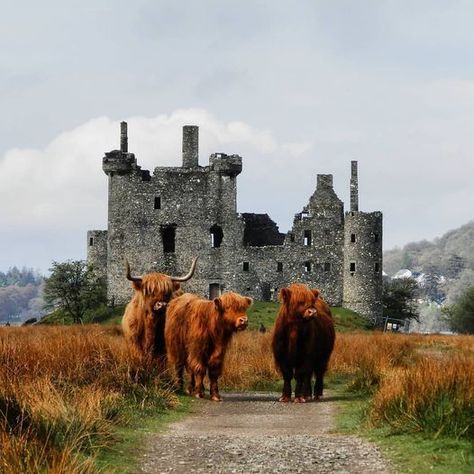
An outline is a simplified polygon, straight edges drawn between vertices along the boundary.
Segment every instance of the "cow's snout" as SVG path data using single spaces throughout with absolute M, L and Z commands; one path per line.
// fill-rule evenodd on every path
M 245 317 L 239 317 L 237 321 L 237 329 L 242 330 L 246 329 L 246 328 L 248 325 L 248 317 L 244 316 Z
M 154 304 L 153 309 L 153 311 L 160 311 L 162 309 L 166 308 L 167 304 L 167 302 L 163 301 L 158 301 Z
M 307 308 L 304 313 L 304 318 L 310 318 L 315 317 L 317 316 L 317 312 L 315 308 Z

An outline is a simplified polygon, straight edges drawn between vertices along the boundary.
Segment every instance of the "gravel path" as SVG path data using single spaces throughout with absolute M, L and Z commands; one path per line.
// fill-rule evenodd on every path
M 182 421 L 172 424 L 165 433 L 150 436 L 147 441 L 146 454 L 142 457 L 141 472 L 148 473 L 325 473 L 389 473 L 391 470 L 378 449 L 369 443 L 354 436 L 345 436 L 334 434 L 334 414 L 336 400 L 328 396 L 324 402 L 301 404 L 276 402 L 278 395 L 266 393 L 238 394 L 223 394 L 224 402 L 218 403 L 202 400 L 195 400 L 192 414 Z

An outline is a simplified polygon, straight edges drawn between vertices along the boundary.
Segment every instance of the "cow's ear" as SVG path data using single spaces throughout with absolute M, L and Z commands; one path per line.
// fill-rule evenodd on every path
M 280 302 L 286 303 L 289 301 L 291 293 L 291 290 L 287 288 L 281 288 L 279 296 Z
M 223 307 L 222 300 L 219 298 L 215 298 L 213 301 L 216 309 L 217 309 L 218 312 L 223 313 L 224 308 Z
M 316 299 L 319 297 L 320 293 L 321 292 L 317 289 L 311 289 L 312 292 Z
M 249 297 L 245 297 L 246 302 L 247 302 L 249 308 L 253 303 L 253 299 Z

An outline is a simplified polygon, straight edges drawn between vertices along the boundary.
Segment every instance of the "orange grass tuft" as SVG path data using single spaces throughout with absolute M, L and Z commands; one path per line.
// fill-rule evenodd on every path
M 271 344 L 272 334 L 247 331 L 241 333 L 235 334 L 225 358 L 223 374 L 220 380 L 221 385 L 224 390 L 264 390 L 275 385 L 281 378 L 275 368 L 271 348 Z
M 93 326 L 77 327 L 54 327 L 37 326 L 21 328 L 0 328 L 0 472 L 94 472 L 93 455 L 98 448 L 110 443 L 112 422 L 123 412 L 123 407 L 132 401 L 137 408 L 170 406 L 177 400 L 172 393 L 164 387 L 163 381 L 154 366 L 135 359 L 128 353 L 123 338 L 117 328 Z

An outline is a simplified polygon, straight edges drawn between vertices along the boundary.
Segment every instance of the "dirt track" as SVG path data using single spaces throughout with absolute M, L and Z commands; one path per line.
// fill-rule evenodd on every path
M 284 404 L 276 402 L 277 394 L 262 393 L 240 394 L 223 394 L 224 402 L 218 403 L 202 400 L 195 400 L 192 414 L 184 420 L 170 425 L 164 434 L 150 436 L 147 441 L 146 453 L 142 458 L 140 473 L 265 473 L 283 472 L 288 473 L 385 473 L 391 471 L 378 449 L 369 443 L 356 437 L 334 434 L 334 414 L 336 400 L 329 395 L 323 402 L 303 404 L 288 403 Z

